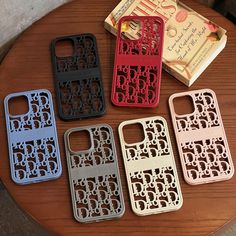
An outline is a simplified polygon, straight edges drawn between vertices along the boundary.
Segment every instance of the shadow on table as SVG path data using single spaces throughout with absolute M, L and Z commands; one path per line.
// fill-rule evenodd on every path
M 48 232 L 44 229 L 37 223 L 25 213 L 20 209 L 8 193 L 0 179 L 0 235 L 3 236 L 37 236 L 52 236 L 53 234 L 49 232 Z

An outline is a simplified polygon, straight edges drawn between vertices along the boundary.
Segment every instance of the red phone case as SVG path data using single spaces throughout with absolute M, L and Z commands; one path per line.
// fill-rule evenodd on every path
M 114 105 L 120 106 L 139 107 L 155 107 L 159 104 L 162 63 L 162 55 L 164 31 L 164 22 L 160 17 L 154 16 L 125 16 L 120 19 L 118 29 L 114 67 L 111 99 Z M 122 28 L 128 23 L 126 32 L 122 31 Z

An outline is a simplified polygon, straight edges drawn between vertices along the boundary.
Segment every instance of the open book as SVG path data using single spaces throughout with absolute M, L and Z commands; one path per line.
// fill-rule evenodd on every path
M 162 17 L 165 23 L 164 45 L 163 52 L 163 68 L 169 73 L 186 85 L 191 86 L 194 82 L 202 73 L 206 68 L 223 49 L 225 46 L 227 41 L 226 30 L 213 23 L 179 1 L 173 0 L 122 0 L 114 10 L 108 16 L 105 21 L 105 28 L 116 36 L 117 32 L 118 22 L 121 17 L 128 15 L 137 16 L 143 16 L 152 15 Z M 139 38 L 139 26 L 135 27 L 133 22 L 130 22 L 130 24 L 125 30 L 126 35 L 132 39 Z

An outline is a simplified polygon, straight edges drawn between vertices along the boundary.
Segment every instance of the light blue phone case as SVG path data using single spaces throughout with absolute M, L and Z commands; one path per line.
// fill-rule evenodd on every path
M 11 176 L 14 182 L 18 184 L 27 184 L 51 180 L 60 177 L 62 170 L 58 140 L 51 93 L 47 90 L 34 90 L 31 91 L 16 93 L 8 95 L 4 101 L 8 141 Z M 21 97 L 23 96 L 27 97 L 29 110 L 26 114 L 15 115 L 11 115 L 9 111 L 9 100 L 13 98 Z

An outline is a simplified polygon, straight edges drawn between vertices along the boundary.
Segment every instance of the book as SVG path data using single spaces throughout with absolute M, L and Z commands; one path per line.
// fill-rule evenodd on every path
M 163 67 L 166 71 L 186 85 L 191 86 L 215 58 L 225 47 L 227 40 L 226 30 L 207 19 L 181 2 L 174 0 L 122 0 L 109 15 L 105 20 L 104 24 L 105 28 L 113 34 L 117 36 L 117 30 L 119 19 L 124 16 L 130 15 L 135 16 L 146 16 L 148 15 L 159 16 L 165 21 L 165 26 L 163 56 Z M 130 22 L 129 26 L 124 28 L 126 36 L 133 40 L 140 38 L 140 26 L 135 22 Z

